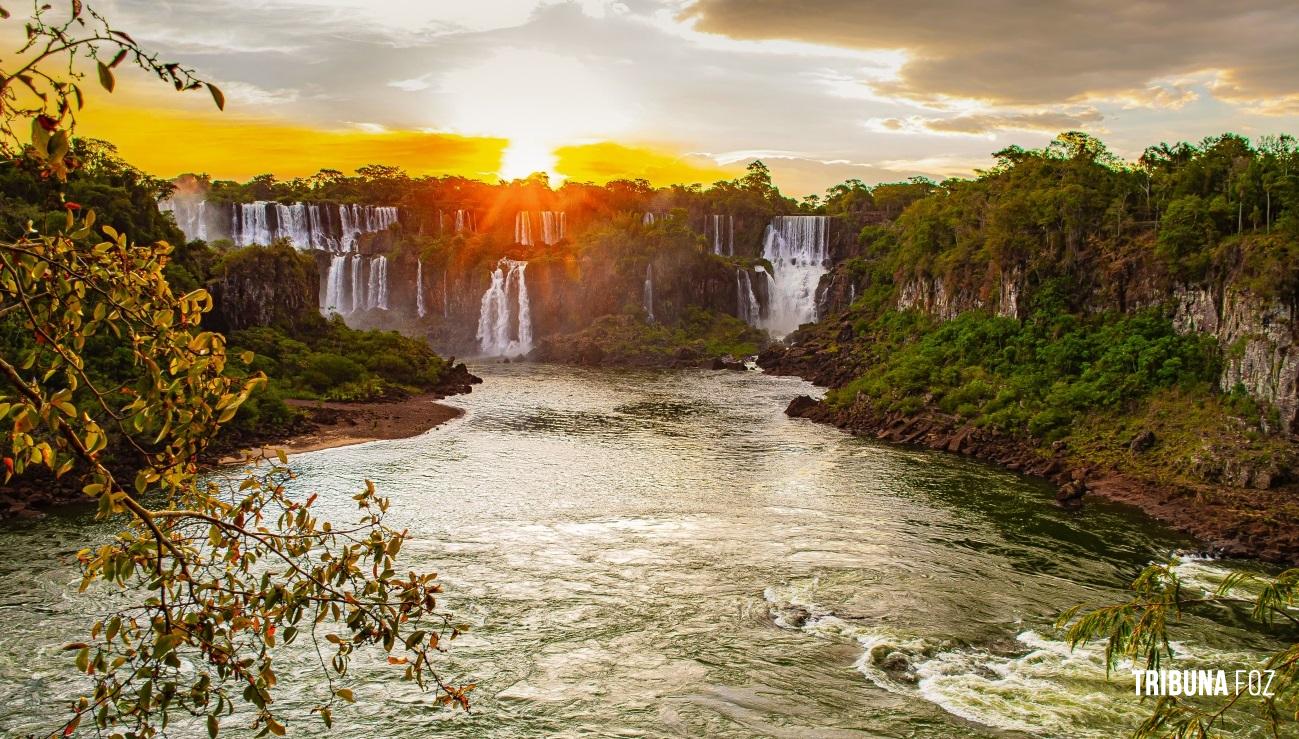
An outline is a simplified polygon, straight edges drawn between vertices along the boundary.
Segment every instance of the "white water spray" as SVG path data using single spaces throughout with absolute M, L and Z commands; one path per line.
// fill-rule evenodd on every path
M 756 325 L 761 319 L 761 312 L 760 305 L 753 290 L 751 275 L 746 269 L 737 269 L 736 274 L 737 300 L 737 316 L 751 325 Z
M 332 257 L 327 275 L 326 290 L 322 312 L 327 313 L 343 313 L 343 295 L 346 285 L 348 262 L 347 256 L 339 254 Z
M 426 309 L 422 271 L 422 261 L 417 261 L 416 299 L 417 316 L 424 319 L 426 313 Z
M 541 243 L 548 246 L 556 244 L 567 236 L 566 217 L 565 212 L 551 211 L 542 211 L 537 214 L 540 222 L 541 232 Z M 520 211 L 516 216 L 515 231 L 514 235 L 515 243 L 531 247 L 537 243 L 533 228 L 532 214 L 526 211 Z
M 711 215 L 708 222 L 713 246 L 713 254 L 722 255 L 734 256 L 734 215 Z
M 486 356 L 511 356 L 526 355 L 532 349 L 532 331 L 529 299 L 526 282 L 526 262 L 502 259 L 491 274 L 491 282 L 481 301 L 477 336 L 481 353 Z M 514 304 L 512 311 L 511 298 Z
M 362 255 L 356 254 L 351 259 L 351 283 L 352 291 L 349 312 L 355 312 L 364 308 L 365 302 L 365 287 L 363 270 L 364 266 Z
M 816 289 L 821 278 L 827 271 L 827 233 L 828 219 L 824 216 L 777 216 L 766 229 L 763 255 L 772 265 L 775 271 L 768 283 L 769 306 L 766 318 L 760 324 L 776 337 L 784 337 L 804 323 L 816 320 Z
M 368 309 L 375 309 L 388 310 L 388 289 L 387 260 L 385 256 L 374 256 L 369 263 L 369 274 L 366 305 Z

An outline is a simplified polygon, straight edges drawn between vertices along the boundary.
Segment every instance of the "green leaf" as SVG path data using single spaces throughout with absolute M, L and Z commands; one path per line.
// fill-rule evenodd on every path
M 354 702 L 354 696 L 352 690 L 345 688 L 340 688 L 335 691 L 335 693 L 338 697 L 350 703 Z

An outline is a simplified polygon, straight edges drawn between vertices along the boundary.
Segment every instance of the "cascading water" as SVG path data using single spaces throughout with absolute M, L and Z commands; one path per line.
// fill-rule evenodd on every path
M 349 312 L 354 312 L 364 309 L 365 303 L 365 286 L 363 270 L 364 266 L 363 257 L 357 253 L 351 259 L 351 280 L 352 290 L 350 308 Z
M 511 356 L 526 355 L 532 349 L 532 331 L 529 299 L 526 282 L 526 262 L 502 259 L 491 274 L 491 282 L 481 301 L 477 336 L 481 353 L 486 356 Z M 513 296 L 515 311 L 510 307 Z
M 643 225 L 651 225 L 656 222 L 657 216 L 654 212 L 644 212 L 642 220 Z
M 255 244 L 267 245 L 278 239 L 288 239 L 297 249 L 313 249 L 332 252 L 355 251 L 361 234 L 383 231 L 399 221 L 398 209 L 390 206 L 338 205 L 299 202 L 286 204 L 268 201 L 235 204 L 230 207 L 229 236 L 236 246 L 243 247 Z M 219 227 L 214 234 L 208 226 L 208 209 L 205 201 L 188 197 L 170 199 L 159 204 L 160 211 L 173 213 L 177 223 L 188 239 L 208 240 L 212 237 L 223 236 Z
M 564 239 L 566 235 L 566 214 L 562 212 L 545 211 L 541 213 L 543 237 L 543 242 L 547 245 L 553 245 Z
M 467 233 L 474 233 L 474 227 L 472 213 L 466 210 L 458 209 L 455 214 L 455 234 Z
M 746 269 L 737 269 L 736 274 L 737 300 L 737 317 L 752 325 L 758 324 L 761 319 L 761 310 L 760 305 L 753 290 L 751 276 Z
M 777 216 L 766 229 L 763 256 L 774 266 L 774 275 L 769 277 L 768 289 L 769 303 L 766 317 L 759 323 L 775 336 L 782 337 L 792 332 L 802 324 L 816 320 L 816 289 L 821 278 L 827 271 L 827 234 L 828 218 L 824 216 Z
M 342 313 L 343 299 L 343 293 L 346 286 L 348 262 L 348 257 L 341 254 L 332 256 L 327 276 L 326 291 L 322 308 L 322 313 Z
M 196 200 L 191 197 L 175 197 L 164 201 L 159 204 L 159 211 L 172 213 L 177 225 L 185 235 L 187 239 L 208 240 L 208 232 L 206 208 L 206 200 Z
M 734 256 L 734 216 L 728 215 L 710 215 L 709 220 L 709 228 L 712 239 L 713 254 Z
M 566 224 L 566 213 L 557 211 L 542 211 L 538 213 L 541 229 L 541 243 L 548 246 L 553 245 L 564 239 L 567 235 Z M 523 210 L 516 214 L 515 233 L 515 243 L 527 246 L 532 246 L 536 244 L 532 221 L 531 213 Z
M 530 214 L 524 210 L 516 214 L 515 234 L 514 239 L 515 243 L 527 246 L 533 245 Z
M 367 292 L 367 308 L 388 310 L 388 291 L 387 260 L 385 256 L 375 256 L 369 262 L 369 276 Z
M 653 273 L 652 264 L 648 264 L 646 271 L 646 277 L 644 282 L 643 295 L 643 307 L 647 314 L 648 323 L 655 323 L 654 308 Z
M 417 317 L 424 318 L 426 314 L 426 308 L 424 290 L 424 286 L 422 274 L 422 262 L 417 262 L 416 299 Z

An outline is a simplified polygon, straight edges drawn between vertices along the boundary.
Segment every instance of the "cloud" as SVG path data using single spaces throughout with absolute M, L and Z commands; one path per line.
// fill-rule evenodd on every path
M 902 50 L 907 55 L 894 80 L 871 83 L 879 92 L 926 103 L 940 103 L 945 99 L 974 99 L 997 105 L 1039 105 L 1081 100 L 1112 99 L 1161 105 L 1167 98 L 1149 94 L 1153 84 L 1170 77 L 1213 71 L 1220 81 L 1213 93 L 1221 99 L 1279 112 L 1290 111 L 1299 92 L 1299 17 L 1292 0 L 1187 0 L 1165 3 L 1134 3 L 1129 0 L 1065 0 L 1043 4 L 1000 0 L 973 3 L 962 0 L 913 0 L 904 4 L 864 3 L 854 0 L 809 0 L 797 3 L 774 0 L 696 0 L 682 15 L 699 30 L 740 39 L 779 39 L 867 50 Z M 1269 104 L 1280 96 L 1281 106 Z
M 387 83 L 387 86 L 407 92 L 416 92 L 425 90 L 432 86 L 429 80 L 430 75 L 426 74 L 419 77 L 401 80 L 394 80 Z
M 1053 134 L 1067 130 L 1082 129 L 1095 126 L 1103 120 L 1103 115 L 1094 108 L 1084 108 L 1072 112 L 1052 110 L 971 113 L 948 117 L 911 116 L 904 119 L 894 118 L 875 118 L 867 120 L 865 124 L 868 129 L 880 132 L 990 137 L 1000 131 L 1024 131 Z

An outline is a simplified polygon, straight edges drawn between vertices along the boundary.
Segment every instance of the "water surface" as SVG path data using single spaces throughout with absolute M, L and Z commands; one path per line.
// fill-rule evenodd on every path
M 387 667 L 357 659 L 353 681 L 360 707 L 337 712 L 337 736 L 933 736 L 1113 736 L 1131 728 L 1148 709 L 1132 697 L 1130 678 L 1107 682 L 1098 650 L 1068 651 L 1050 626 L 1059 612 L 1077 603 L 1115 600 L 1139 568 L 1188 542 L 1130 510 L 1095 502 L 1075 513 L 1056 508 L 1047 485 L 952 456 L 875 443 L 782 414 L 789 399 L 813 390 L 801 381 L 749 373 L 596 371 L 518 364 L 475 368 L 488 380 L 470 395 L 448 401 L 469 411 L 464 418 L 418 437 L 295 456 L 302 494 L 317 491 L 335 521 L 352 516 L 348 498 L 369 476 L 393 501 L 393 523 L 417 535 L 402 553 L 411 567 L 437 570 L 447 582 L 449 606 L 474 629 L 457 641 L 442 670 L 449 678 L 477 682 L 471 714 L 438 711 Z M 68 688 L 62 642 L 78 638 L 92 603 L 77 595 L 68 553 L 107 534 L 104 527 L 70 514 L 0 530 L 0 731 L 49 728 L 42 716 Z M 1178 648 L 1194 664 L 1230 667 L 1273 645 L 1248 631 L 1198 625 Z M 290 712 L 306 707 L 323 689 L 304 653 L 285 658 L 306 685 L 281 696 Z M 1219 563 L 1189 562 L 1185 572 L 1208 582 L 1225 571 Z M 303 716 L 298 735 L 313 735 L 319 724 Z

